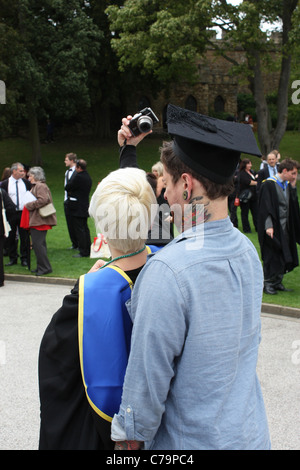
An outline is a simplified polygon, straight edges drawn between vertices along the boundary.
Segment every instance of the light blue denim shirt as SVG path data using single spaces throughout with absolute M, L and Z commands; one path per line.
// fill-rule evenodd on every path
M 151 257 L 139 276 L 133 291 L 130 310 L 134 323 L 130 356 L 125 379 L 121 407 L 112 424 L 112 440 L 133 440 L 144 441 L 146 449 L 188 450 L 199 449 L 270 449 L 270 444 L 268 427 L 262 394 L 256 371 L 260 334 L 260 318 L 263 283 L 262 268 L 256 250 L 249 240 L 235 228 L 228 219 L 205 223 L 180 235 L 164 248 Z

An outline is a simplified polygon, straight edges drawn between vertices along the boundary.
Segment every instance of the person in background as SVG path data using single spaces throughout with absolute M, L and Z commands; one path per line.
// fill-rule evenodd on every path
M 172 217 L 170 213 L 170 207 L 164 197 L 165 187 L 161 171 L 162 165 L 158 162 L 151 168 L 157 173 L 147 173 L 147 179 L 154 191 L 157 199 L 157 211 L 151 227 L 149 231 L 147 243 L 161 248 L 168 244 L 174 237 L 174 230 Z M 125 116 L 122 120 L 122 125 L 118 132 L 118 142 L 120 149 L 120 168 L 133 167 L 138 167 L 136 148 L 139 143 L 150 133 L 143 133 L 137 136 L 133 136 L 130 132 L 128 125 L 132 117 L 130 114 L 126 119 Z
M 32 186 L 31 192 L 35 197 L 37 199 L 24 205 L 29 212 L 29 228 L 33 247 L 36 257 L 37 265 L 36 269 L 32 270 L 36 276 L 41 276 L 52 272 L 52 267 L 48 258 L 47 251 L 46 237 L 48 230 L 51 230 L 53 226 L 57 225 L 56 213 L 43 218 L 39 213 L 39 209 L 52 202 L 52 196 L 49 188 L 47 185 L 44 170 L 40 167 L 31 167 L 28 173 L 29 180 Z
M 8 179 L 11 175 L 11 168 L 9 167 L 5 167 L 2 173 L 0 184 L 0 188 L 1 186 L 1 182 L 5 180 L 6 179 Z
M 262 155 L 261 160 L 260 166 L 259 168 L 260 170 L 264 168 L 264 167 L 267 163 L 266 156 L 264 155 Z
M 89 196 L 92 185 L 92 180 L 87 170 L 87 164 L 85 160 L 81 159 L 76 161 L 76 166 L 74 176 L 69 181 L 65 187 L 68 194 L 68 208 L 72 225 L 78 245 L 79 253 L 72 257 L 89 257 L 90 253 L 91 239 L 88 224 L 88 219 L 89 215 L 88 211 L 89 205 Z
M 151 172 L 158 178 L 163 176 L 163 166 L 161 162 L 159 161 L 152 166 Z
M 278 170 L 277 159 L 276 155 L 272 152 L 270 152 L 267 156 L 267 164 L 265 164 L 263 168 L 258 171 L 257 180 L 257 191 L 259 191 L 261 186 L 261 183 L 265 180 L 271 176 L 276 176 Z
M 272 153 L 276 156 L 277 164 L 278 165 L 280 164 L 281 156 L 280 152 L 276 149 L 272 150 Z
M 100 182 L 91 199 L 90 213 L 95 222 L 97 232 L 105 234 L 113 258 L 107 264 L 99 259 L 89 273 L 83 276 L 76 283 L 70 295 L 66 296 L 60 309 L 56 312 L 46 330 L 41 343 L 39 355 L 39 385 L 41 408 L 41 418 L 39 450 L 112 450 L 114 445 L 110 438 L 111 420 L 121 401 L 122 386 L 129 353 L 132 322 L 125 306 L 137 277 L 146 262 L 147 254 L 153 252 L 155 248 L 146 247 L 145 243 L 151 222 L 151 207 L 156 201 L 152 188 L 147 181 L 145 172 L 136 168 L 127 168 L 114 171 Z M 141 231 L 131 230 L 132 216 L 137 211 L 143 216 L 145 223 L 140 224 Z
M 257 185 L 256 176 L 255 172 L 252 169 L 252 163 L 250 159 L 243 159 L 240 165 L 238 176 L 238 193 L 240 196 L 244 190 L 249 190 L 250 199 L 244 202 L 240 201 L 242 225 L 244 233 L 251 233 L 251 230 L 248 217 L 250 209 L 251 212 L 255 229 L 257 232 L 257 193 L 256 189 Z
M 237 210 L 240 203 L 237 204 L 238 190 L 238 178 L 239 172 L 240 162 L 239 162 L 234 173 L 233 178 L 233 184 L 234 188 L 232 192 L 228 197 L 228 208 L 230 215 L 230 219 L 234 226 L 234 227 L 238 228 L 238 221 Z
M 11 168 L 9 167 L 5 167 L 2 173 L 0 184 L 0 189 L 2 181 L 6 180 L 7 179 L 11 176 Z M 4 239 L 3 252 L 3 256 L 7 256 L 8 254 L 8 238 L 6 238 Z
M 3 254 L 4 244 L 7 239 L 5 236 L 3 221 L 3 214 L 2 209 L 4 208 L 8 222 L 10 223 L 14 216 L 16 208 L 14 204 L 4 189 L 0 187 L 0 287 L 4 286 L 4 273 L 3 258 Z
M 21 266 L 28 267 L 27 257 L 28 259 L 29 241 L 29 236 L 28 231 L 20 227 L 21 218 L 24 205 L 24 201 L 25 193 L 31 189 L 31 184 L 25 177 L 24 165 L 16 161 L 11 167 L 11 175 L 7 180 L 2 181 L 1 186 L 9 195 L 16 207 L 16 211 L 11 223 L 11 230 L 7 242 L 7 250 L 9 258 L 9 262 L 5 266 L 10 266 L 17 264 L 18 256 L 18 242 L 20 239 L 20 250 Z
M 165 196 L 174 212 L 174 221 L 181 233 L 147 261 L 136 282 L 128 308 L 134 322 L 129 359 L 124 382 L 120 411 L 114 416 L 112 424 L 112 438 L 116 443 L 115 449 L 175 450 L 248 449 L 270 449 L 270 440 L 262 393 L 256 372 L 260 334 L 260 321 L 263 280 L 262 266 L 255 248 L 248 238 L 233 226 L 228 216 L 227 196 L 232 192 L 232 178 L 242 152 L 261 156 L 251 126 L 211 118 L 169 104 L 167 112 L 168 134 L 173 137 L 172 141 L 164 142 L 161 151 L 161 160 L 164 166 Z
M 283 278 L 284 274 L 293 270 L 299 263 L 296 243 L 300 244 L 300 218 L 298 198 L 296 197 L 295 184 L 297 177 L 299 165 L 296 161 L 289 159 L 285 159 L 279 164 L 277 175 L 269 177 L 262 185 L 259 195 L 258 212 L 258 236 L 263 264 L 264 276 L 264 293 L 274 295 L 279 291 L 289 291 L 283 284 Z
M 78 249 L 78 242 L 76 238 L 76 234 L 75 229 L 73 226 L 73 222 L 71 214 L 70 207 L 72 203 L 66 190 L 65 189 L 64 198 L 64 209 L 65 215 L 69 236 L 72 244 L 70 249 Z M 75 175 L 77 156 L 75 153 L 69 153 L 65 155 L 65 165 L 67 169 L 65 173 L 64 188 L 72 179 Z

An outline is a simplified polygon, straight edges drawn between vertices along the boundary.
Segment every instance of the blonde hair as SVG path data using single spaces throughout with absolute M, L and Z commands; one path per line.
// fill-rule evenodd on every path
M 159 161 L 155 163 L 152 167 L 152 173 L 156 171 L 158 173 L 158 177 L 163 176 L 163 166 L 162 162 Z
M 148 236 L 148 232 L 155 214 L 152 205 L 156 208 L 156 197 L 151 187 L 146 178 L 146 172 L 137 168 L 124 168 L 112 172 L 100 182 L 91 199 L 89 211 L 95 222 L 97 233 L 102 233 L 106 238 L 110 245 L 124 254 L 133 252 L 142 248 Z

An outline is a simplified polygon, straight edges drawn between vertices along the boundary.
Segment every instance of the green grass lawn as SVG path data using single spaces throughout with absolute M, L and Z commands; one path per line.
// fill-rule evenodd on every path
M 68 250 L 71 244 L 68 236 L 63 207 L 64 192 L 63 188 L 65 171 L 64 158 L 66 153 L 75 152 L 79 158 L 84 158 L 88 163 L 88 170 L 93 180 L 92 193 L 95 189 L 99 181 L 111 171 L 117 169 L 119 165 L 119 154 L 116 140 L 101 141 L 87 137 L 74 137 L 67 139 L 61 139 L 52 144 L 42 144 L 43 167 L 46 173 L 47 183 L 50 187 L 57 212 L 58 225 L 48 232 L 47 237 L 48 253 L 54 272 L 48 276 L 72 278 L 76 279 L 90 269 L 96 260 L 85 258 L 73 258 L 74 250 Z M 1 174 L 4 167 L 8 166 L 17 161 L 30 165 L 31 159 L 31 149 L 28 141 L 20 138 L 12 138 L 0 141 L 0 168 Z M 294 289 L 291 293 L 284 292 L 273 296 L 264 294 L 263 302 L 293 307 L 300 307 L 300 295 L 299 278 L 300 268 L 296 268 L 293 272 L 286 274 L 284 280 L 286 287 Z M 152 165 L 159 160 L 159 147 L 162 141 L 162 137 L 153 135 L 147 138 L 138 149 L 138 160 L 140 167 L 147 171 L 151 171 Z M 300 132 L 287 132 L 280 147 L 282 158 L 287 157 L 297 159 L 300 163 L 300 155 L 298 151 L 300 147 Z M 31 274 L 27 269 L 18 265 L 4 268 L 6 273 L 22 274 Z M 252 233 L 247 235 L 253 243 L 260 255 L 257 235 L 252 228 Z M 89 218 L 89 225 L 92 239 L 96 234 L 93 221 Z M 258 158 L 252 157 L 253 167 L 258 170 L 260 162 Z M 33 250 L 31 256 L 32 268 L 35 268 L 35 256 Z M 240 212 L 238 208 L 238 215 L 240 218 Z

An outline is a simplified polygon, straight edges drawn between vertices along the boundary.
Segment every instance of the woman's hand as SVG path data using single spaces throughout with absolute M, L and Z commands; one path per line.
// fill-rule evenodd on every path
M 119 129 L 117 138 L 119 146 L 122 147 L 126 142 L 128 145 L 132 145 L 137 146 L 141 140 L 143 140 L 145 136 L 153 132 L 152 131 L 151 129 L 148 133 L 143 133 L 137 136 L 133 136 L 128 126 L 133 116 L 129 115 L 127 117 L 122 119 L 122 124 L 120 130 Z
M 105 260 L 99 259 L 88 272 L 90 273 L 92 272 L 96 272 L 107 262 L 103 261 Z
M 274 233 L 274 229 L 272 226 L 270 229 L 269 227 L 266 231 L 266 234 L 272 239 L 273 239 Z

